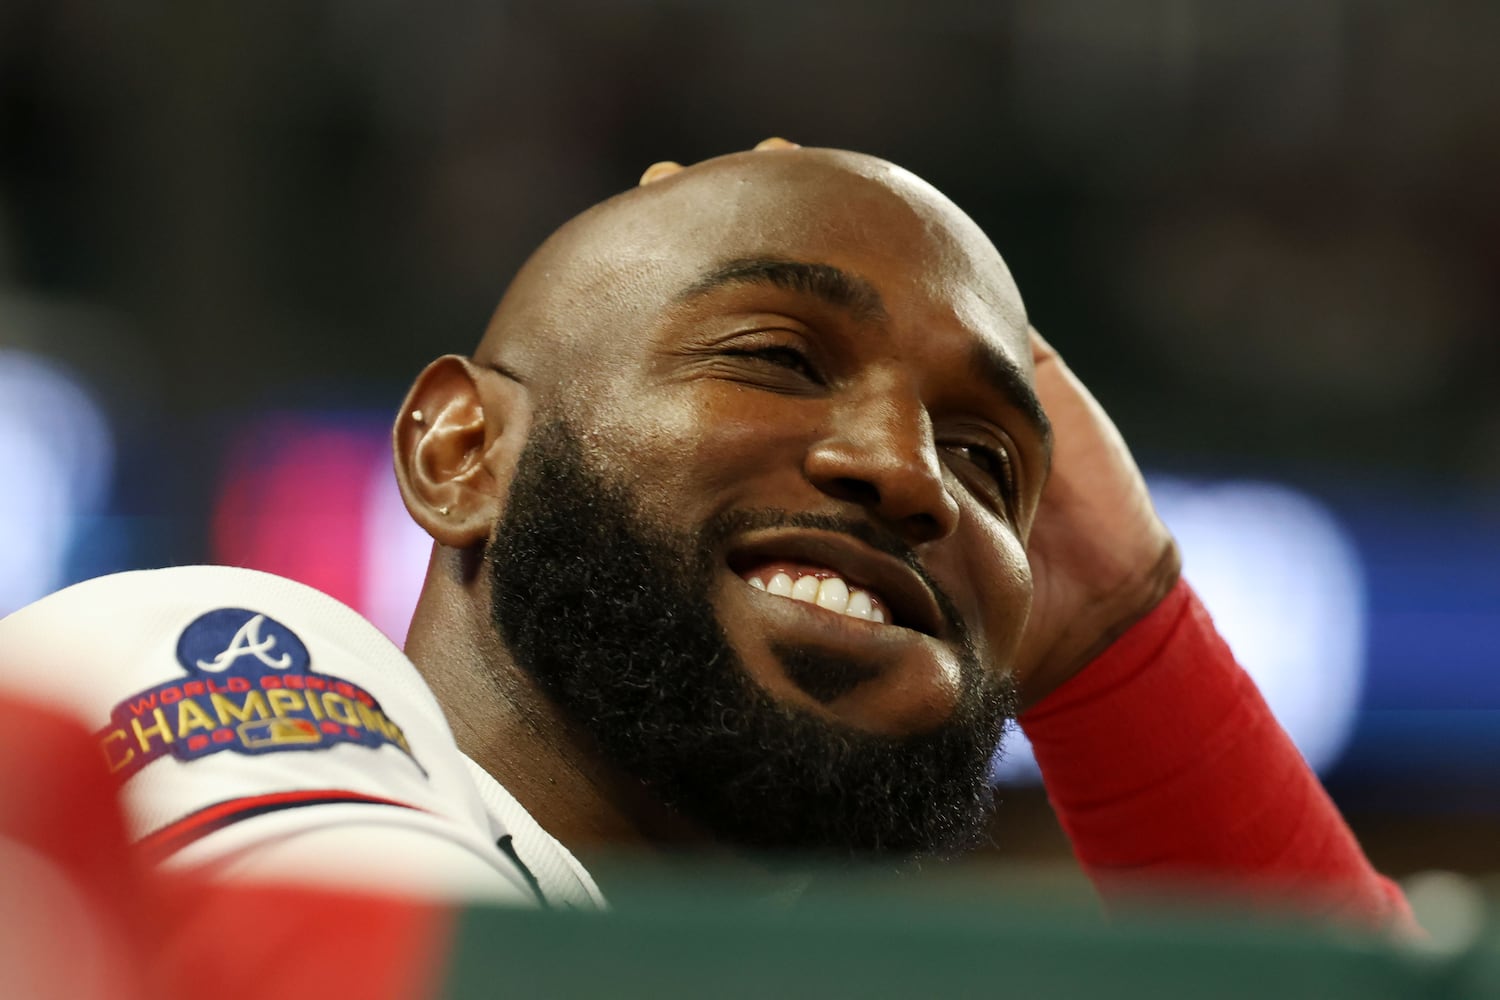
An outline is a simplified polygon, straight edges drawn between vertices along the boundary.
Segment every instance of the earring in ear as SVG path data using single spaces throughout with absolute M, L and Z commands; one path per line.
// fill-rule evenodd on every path
M 414 422 L 420 425 L 424 423 L 424 415 L 421 409 L 412 410 L 411 416 Z
M 450 513 L 450 507 L 446 505 L 439 508 L 439 513 L 443 516 L 448 516 Z

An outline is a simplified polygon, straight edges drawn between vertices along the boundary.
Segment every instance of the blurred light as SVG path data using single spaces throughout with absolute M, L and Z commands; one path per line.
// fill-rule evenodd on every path
M 1417 922 L 1428 934 L 1427 939 L 1417 939 L 1412 943 L 1422 949 L 1455 956 L 1466 951 L 1477 942 L 1484 928 L 1487 906 L 1484 895 L 1475 883 L 1459 874 L 1447 871 L 1433 870 L 1416 873 L 1402 880 L 1401 886 Z
M 1320 772 L 1334 764 L 1347 742 L 1362 687 L 1367 627 L 1364 572 L 1353 542 L 1330 510 L 1311 497 L 1285 486 L 1244 481 L 1196 487 L 1182 482 L 1154 480 L 1151 488 L 1160 514 L 1179 541 L 1184 554 L 1184 571 L 1213 617 L 1218 628 L 1308 762 Z
M 365 500 L 364 568 L 358 609 L 399 646 L 403 644 L 424 578 L 433 540 L 410 518 L 396 483 L 389 452 L 383 448 L 368 473 Z
M 386 414 L 286 413 L 261 416 L 242 429 L 231 449 L 213 519 L 211 556 L 215 562 L 259 569 L 303 582 L 345 603 L 367 618 L 399 645 L 403 642 L 423 579 L 431 540 L 412 522 L 403 505 L 392 471 Z
M 333 414 L 271 414 L 255 420 L 240 432 L 231 450 L 212 522 L 212 557 L 215 562 L 258 569 L 303 582 L 359 610 L 365 557 L 366 485 L 371 464 L 387 451 L 382 435 L 369 419 Z
M 1158 511 L 1177 539 L 1183 553 L 1184 573 L 1213 617 L 1215 624 L 1305 758 L 1320 774 L 1332 767 L 1349 740 L 1363 684 L 1366 627 L 1365 578 L 1355 546 L 1332 512 L 1313 498 L 1283 485 L 1246 481 L 1196 483 L 1154 476 L 1150 487 Z M 1029 744 L 1014 727 L 1006 738 L 1006 753 L 994 772 L 999 781 L 1035 781 L 1038 775 Z
M 106 417 L 78 377 L 53 361 L 18 351 L 0 351 L 0 466 L 7 480 L 0 498 L 0 615 L 6 614 L 62 586 L 69 552 L 82 516 L 97 509 L 113 476 L 114 445 Z

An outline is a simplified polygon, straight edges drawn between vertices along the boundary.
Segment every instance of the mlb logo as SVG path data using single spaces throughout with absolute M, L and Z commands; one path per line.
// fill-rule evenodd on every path
M 273 718 L 243 723 L 238 728 L 239 737 L 246 748 L 257 749 L 295 744 L 319 743 L 323 737 L 316 725 L 309 720 L 298 718 Z

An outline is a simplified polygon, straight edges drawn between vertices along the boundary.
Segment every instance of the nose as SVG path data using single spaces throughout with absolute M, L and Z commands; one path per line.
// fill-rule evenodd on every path
M 920 401 L 883 393 L 838 409 L 826 432 L 809 448 L 804 461 L 805 476 L 824 494 L 868 508 L 911 544 L 935 541 L 953 533 L 959 521 L 959 507 L 946 487 L 929 416 Z

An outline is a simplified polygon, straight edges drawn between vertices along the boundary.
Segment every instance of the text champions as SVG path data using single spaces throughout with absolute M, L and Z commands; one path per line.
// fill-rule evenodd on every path
M 99 744 L 110 771 L 126 778 L 167 753 L 185 761 L 226 750 L 246 754 L 325 749 L 346 742 L 375 748 L 389 744 L 410 755 L 411 751 L 402 729 L 385 714 L 377 700 L 358 685 L 327 675 L 289 673 L 187 679 L 166 683 L 137 694 L 117 704 L 111 714 L 111 724 L 98 732 Z

